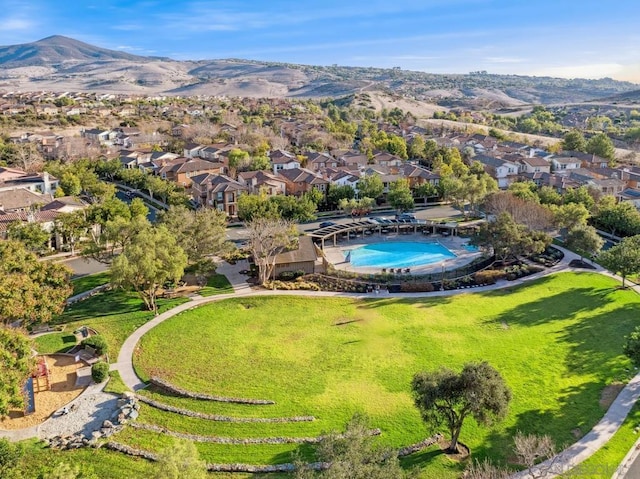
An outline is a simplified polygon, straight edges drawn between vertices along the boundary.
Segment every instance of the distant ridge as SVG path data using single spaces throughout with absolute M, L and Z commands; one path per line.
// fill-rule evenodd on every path
M 486 74 L 434 74 L 426 72 L 372 67 L 319 66 L 236 59 L 180 61 L 159 57 L 141 56 L 94 46 L 65 36 L 55 35 L 34 42 L 0 47 L 0 91 L 86 91 L 108 93 L 150 95 L 211 95 L 265 98 L 323 98 L 356 95 L 362 104 L 372 101 L 374 109 L 382 106 L 374 99 L 366 97 L 370 93 L 380 92 L 425 103 L 431 112 L 435 108 L 463 108 L 499 111 L 503 108 L 520 108 L 535 105 L 576 103 L 614 97 L 638 89 L 640 85 L 605 78 L 597 80 Z
M 146 62 L 154 60 L 153 58 L 135 55 L 124 52 L 97 47 L 74 39 L 59 35 L 55 35 L 30 43 L 0 47 L 0 66 L 7 68 L 14 68 L 30 66 L 50 66 L 70 62 L 105 61 L 125 60 L 139 62 Z

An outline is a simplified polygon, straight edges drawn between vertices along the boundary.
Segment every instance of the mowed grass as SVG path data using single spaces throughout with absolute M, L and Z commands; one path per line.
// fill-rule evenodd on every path
M 76 295 L 83 292 L 88 291 L 95 288 L 106 284 L 110 282 L 111 276 L 109 270 L 104 272 L 97 273 L 95 274 L 87 275 L 72 279 L 72 283 L 73 289 L 72 295 Z
M 509 456 L 515 431 L 551 435 L 559 445 L 574 442 L 577 433 L 585 434 L 604 414 L 598 403 L 602 389 L 612 381 L 629 379 L 630 363 L 622 354 L 623 337 L 633 329 L 640 302 L 635 293 L 618 289 L 615 281 L 600 275 L 563 273 L 512 289 L 439 298 L 355 300 L 343 298 L 297 297 L 257 297 L 226 300 L 188 311 L 162 323 L 142 338 L 135 363 L 138 374 L 145 379 L 155 374 L 186 389 L 214 394 L 276 400 L 273 406 L 230 405 L 174 398 L 152 391 L 145 393 L 178 406 L 210 413 L 264 417 L 312 415 L 318 419 L 314 423 L 257 425 L 214 423 L 143 408 L 140 421 L 163 425 L 170 429 L 198 434 L 243 437 L 316 435 L 323 431 L 341 429 L 354 412 L 364 412 L 383 433 L 380 442 L 397 447 L 417 442 L 429 434 L 412 402 L 410 383 L 414 372 L 446 366 L 459 371 L 465 362 L 487 360 L 500 371 L 514 394 L 507 418 L 494 429 L 479 427 L 471 420 L 466 421 L 460 440 L 471 447 L 474 457 L 504 461 Z M 198 444 L 202 456 L 211 462 L 286 463 L 298 446 L 227 446 Z M 423 477 L 454 477 L 463 469 L 433 450 L 412 457 L 406 463 L 423 467 Z M 157 450 L 169 439 L 149 433 L 127 431 L 122 439 Z M 304 456 L 312 454 L 307 448 L 301 449 Z
M 234 292 L 233 288 L 231 284 L 225 275 L 219 274 L 214 274 L 208 278 L 207 283 L 198 293 L 204 297 L 213 295 L 233 293 Z
M 110 362 L 116 362 L 120 348 L 127 337 L 143 324 L 154 317 L 153 312 L 147 311 L 144 307 L 143 301 L 134 293 L 120 290 L 112 290 L 100 293 L 85 300 L 71 305 L 59 316 L 51 322 L 55 325 L 64 325 L 64 331 L 41 336 L 35 339 L 35 348 L 40 353 L 47 353 L 60 352 L 74 345 L 73 331 L 82 326 L 89 326 L 105 337 L 108 344 Z M 178 298 L 169 300 L 162 299 L 158 300 L 159 313 L 189 300 L 185 298 Z

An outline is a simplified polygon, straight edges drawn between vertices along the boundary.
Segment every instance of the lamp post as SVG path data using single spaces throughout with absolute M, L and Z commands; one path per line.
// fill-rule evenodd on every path
M 442 269 L 441 282 L 441 286 L 440 290 L 443 291 L 444 291 L 444 285 L 445 267 L 445 263 L 443 260 L 442 265 Z

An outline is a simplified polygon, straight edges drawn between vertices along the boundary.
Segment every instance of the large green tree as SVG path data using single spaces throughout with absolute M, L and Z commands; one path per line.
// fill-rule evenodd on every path
M 457 373 L 447 368 L 442 368 L 435 371 L 420 372 L 415 375 L 412 382 L 412 388 L 415 404 L 421 414 L 423 419 L 429 426 L 436 427 L 444 423 L 449 430 L 451 438 L 449 450 L 453 452 L 458 452 L 458 441 L 462 426 L 467 417 L 473 417 L 479 424 L 490 425 L 495 421 L 501 419 L 506 415 L 511 397 L 511 392 L 499 372 L 486 362 L 465 364 L 461 372 Z
M 380 175 L 373 173 L 375 174 L 365 175 L 361 177 L 357 184 L 358 194 L 359 198 L 367 197 L 375 200 L 382 194 L 384 190 L 384 186 Z
M 615 160 L 615 148 L 613 142 L 606 133 L 599 133 L 588 139 L 586 147 L 586 151 L 606 159 L 612 164 Z
M 587 225 L 578 225 L 571 229 L 567 234 L 565 241 L 567 247 L 578 253 L 580 256 L 582 261 L 584 256 L 592 257 L 598 254 L 604 244 L 604 240 L 599 235 L 594 227 Z
M 32 343 L 24 331 L 14 328 L 0 325 L 0 416 L 6 416 L 12 408 L 16 409 L 24 406 L 22 388 L 32 370 L 35 365 L 35 361 L 32 351 Z M 0 473 L 3 469 L 3 460 L 0 456 Z M 1 453 L 4 448 L 0 448 Z
M 398 211 L 405 212 L 414 208 L 414 199 L 407 179 L 401 178 L 391 183 L 387 197 L 387 200 L 392 207 Z
M 563 150 L 586 152 L 586 141 L 581 131 L 574 129 L 566 133 L 563 138 L 561 145 Z
M 231 247 L 226 238 L 226 214 L 215 209 L 205 208 L 194 211 L 182 206 L 172 206 L 166 211 L 161 213 L 159 220 L 160 224 L 164 224 L 176 237 L 178 243 L 186 253 L 190 264 L 202 263 L 206 258 L 226 252 Z
M 41 224 L 36 222 L 30 222 L 16 221 L 9 224 L 7 228 L 7 235 L 8 239 L 18 241 L 25 245 L 26 248 L 35 253 L 41 252 L 52 235 L 43 229 Z
M 24 327 L 36 323 L 48 322 L 53 316 L 62 312 L 66 300 L 71 293 L 72 289 L 70 282 L 71 271 L 64 265 L 41 261 L 31 252 L 26 250 L 21 243 L 14 241 L 0 241 L 0 323 L 11 323 L 15 321 L 21 321 Z
M 640 214 L 633 204 L 628 202 L 621 202 L 617 203 L 613 200 L 605 201 L 605 198 L 609 199 L 610 197 L 605 197 L 599 204 L 597 211 L 593 219 L 596 225 L 606 231 L 613 235 L 624 236 L 631 236 L 640 234 Z
M 155 227 L 146 227 L 136 233 L 128 244 L 124 246 L 121 254 L 114 259 L 111 268 L 111 283 L 117 287 L 134 289 L 144 302 L 148 310 L 157 312 L 157 296 L 159 292 L 166 284 L 177 283 L 184 273 L 184 269 L 188 262 L 186 253 L 179 245 L 174 235 L 163 225 Z
M 640 273 L 640 235 L 624 238 L 621 242 L 607 250 L 600 253 L 598 257 L 598 262 L 615 274 L 619 274 L 622 278 L 622 286 L 625 287 L 625 281 L 628 276 Z
M 64 240 L 65 244 L 69 245 L 72 254 L 75 254 L 76 245 L 86 233 L 89 226 L 86 219 L 86 214 L 84 210 L 78 210 L 67 213 L 62 213 L 56 217 L 54 224 L 54 231 L 58 233 Z

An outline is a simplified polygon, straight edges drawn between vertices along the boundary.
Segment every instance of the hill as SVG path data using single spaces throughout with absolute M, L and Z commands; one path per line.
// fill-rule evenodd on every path
M 177 61 L 165 58 L 139 56 L 98 47 L 62 36 L 53 36 L 32 43 L 0 47 L 0 90 L 50 91 L 99 91 L 130 94 L 211 95 L 261 97 L 289 97 L 312 98 L 332 97 L 378 91 L 445 108 L 456 107 L 493 109 L 539 104 L 576 103 L 624 94 L 638 89 L 638 85 L 609 79 L 593 80 L 485 74 L 449 75 L 394 69 L 334 66 L 315 66 L 231 59 L 194 61 Z

